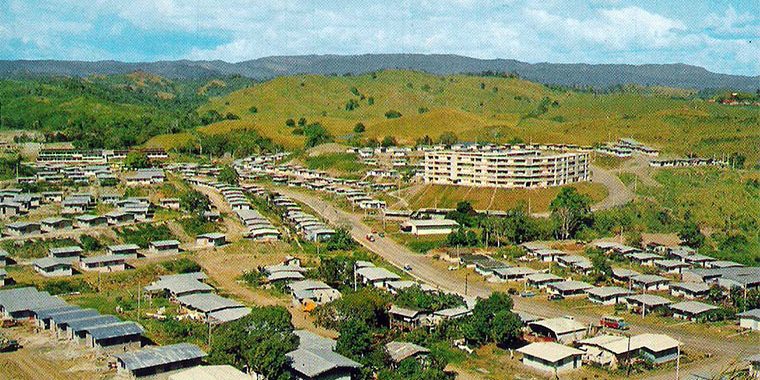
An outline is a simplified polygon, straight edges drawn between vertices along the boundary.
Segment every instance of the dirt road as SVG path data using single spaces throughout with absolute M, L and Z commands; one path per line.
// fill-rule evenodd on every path
M 400 269 L 407 265 L 411 266 L 412 270 L 407 272 L 412 276 L 442 290 L 465 294 L 465 284 L 449 272 L 434 265 L 432 258 L 415 253 L 389 238 L 376 237 L 375 243 L 365 240 L 366 235 L 371 232 L 371 228 L 363 223 L 360 215 L 347 212 L 337 208 L 318 196 L 286 188 L 278 188 L 277 191 L 309 206 L 334 225 L 349 225 L 352 236 L 365 247 Z M 653 327 L 643 326 L 634 326 L 631 330 L 631 334 L 648 333 L 667 334 L 684 343 L 686 349 L 710 353 L 713 357 L 693 364 L 701 370 L 719 370 L 725 368 L 731 361 L 755 353 L 759 344 L 733 341 L 719 337 L 693 334 L 672 326 Z M 554 304 L 550 306 L 529 299 L 515 298 L 515 310 L 532 314 L 542 317 L 554 317 L 572 315 L 583 324 L 597 323 L 599 316 L 598 312 L 586 309 L 573 309 Z M 493 290 L 486 284 L 467 284 L 467 295 L 472 296 L 487 297 Z
M 633 200 L 634 198 L 634 193 L 611 171 L 591 165 L 592 182 L 604 185 L 608 191 L 608 196 L 600 202 L 592 206 L 592 211 L 607 209 L 623 205 Z

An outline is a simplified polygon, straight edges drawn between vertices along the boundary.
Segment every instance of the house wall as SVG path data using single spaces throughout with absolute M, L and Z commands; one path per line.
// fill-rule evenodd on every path
M 58 269 L 56 269 L 52 271 L 47 272 L 35 267 L 36 271 L 44 276 L 49 277 L 54 277 L 71 276 L 73 275 L 72 268 Z
M 531 356 L 525 355 L 522 360 L 525 365 L 545 372 L 554 373 L 556 368 L 556 372 L 562 372 L 581 367 L 583 365 L 579 357 L 571 357 L 557 363 L 551 363 Z
M 754 330 L 760 330 L 760 321 L 748 318 L 740 318 L 739 322 L 739 326 L 742 328 Z

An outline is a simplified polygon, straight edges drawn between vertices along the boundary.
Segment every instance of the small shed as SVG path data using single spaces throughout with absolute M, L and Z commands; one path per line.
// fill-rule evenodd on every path
M 37 259 L 32 262 L 35 270 L 44 276 L 49 277 L 55 277 L 72 276 L 73 274 L 71 259 L 67 258 L 46 257 L 44 258 Z
M 760 309 L 753 309 L 740 313 L 738 313 L 737 316 L 739 320 L 739 326 L 742 328 L 756 331 L 760 330 Z
M 41 227 L 39 223 L 29 222 L 15 222 L 6 225 L 6 233 L 11 236 L 26 236 L 34 234 L 39 234 L 41 231 Z
M 535 334 L 551 338 L 559 342 L 568 343 L 581 339 L 586 335 L 586 326 L 572 319 L 564 317 L 559 317 L 531 322 L 527 325 Z
M 97 256 L 84 257 L 80 261 L 80 269 L 87 271 L 112 272 L 122 271 L 126 269 L 126 257 L 121 255 L 101 255 Z

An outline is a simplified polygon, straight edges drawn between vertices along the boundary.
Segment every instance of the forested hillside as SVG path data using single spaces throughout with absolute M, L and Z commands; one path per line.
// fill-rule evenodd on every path
M 212 80 L 194 80 L 172 81 L 142 72 L 135 72 L 127 75 L 103 76 L 91 76 L 83 78 L 69 78 L 65 77 L 6 80 L 0 81 L 0 129 L 19 129 L 36 130 L 44 133 L 47 141 L 71 141 L 75 146 L 93 148 L 120 148 L 144 143 L 152 137 L 160 134 L 175 133 L 220 120 L 205 119 L 196 113 L 196 109 L 214 96 L 219 96 L 250 85 L 252 80 L 240 77 L 225 77 Z

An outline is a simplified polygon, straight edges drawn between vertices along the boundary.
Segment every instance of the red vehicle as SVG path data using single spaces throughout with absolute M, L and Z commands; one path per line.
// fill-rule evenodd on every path
M 603 316 L 600 320 L 600 324 L 602 327 L 614 329 L 619 330 L 626 330 L 630 327 L 624 320 L 623 318 L 614 316 Z
M 375 240 L 375 238 L 372 234 L 368 234 L 366 237 L 366 239 L 370 242 L 374 242 Z

